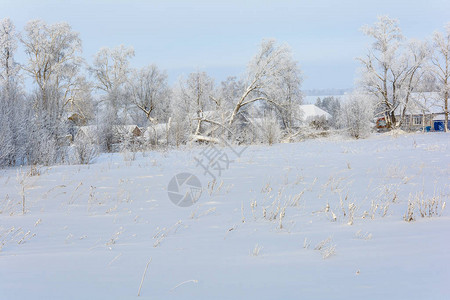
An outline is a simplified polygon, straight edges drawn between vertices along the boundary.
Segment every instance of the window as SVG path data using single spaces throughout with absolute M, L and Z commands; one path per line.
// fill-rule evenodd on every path
M 422 116 L 413 116 L 413 125 L 422 125 Z

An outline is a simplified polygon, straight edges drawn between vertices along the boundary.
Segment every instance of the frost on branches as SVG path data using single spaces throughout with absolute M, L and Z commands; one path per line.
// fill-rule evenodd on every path
M 363 32 L 374 41 L 366 56 L 358 59 L 362 65 L 361 76 L 359 83 L 360 87 L 376 98 L 377 102 L 376 111 L 379 117 L 385 117 L 388 128 L 397 128 L 401 126 L 405 116 L 413 91 L 416 91 L 421 81 L 425 74 L 423 67 L 430 54 L 430 49 L 425 42 L 417 41 L 413 40 L 405 43 L 404 38 L 398 25 L 398 21 L 382 15 L 373 26 L 366 26 L 362 28 Z M 400 111 L 400 118 L 397 117 L 396 111 Z
M 374 113 L 373 110 L 373 98 L 367 95 L 355 93 L 353 93 L 346 96 L 343 100 L 338 117 L 338 123 L 341 128 L 346 130 L 346 131 L 350 136 L 358 139 L 361 138 L 367 137 L 370 133 L 373 126 L 372 122 Z

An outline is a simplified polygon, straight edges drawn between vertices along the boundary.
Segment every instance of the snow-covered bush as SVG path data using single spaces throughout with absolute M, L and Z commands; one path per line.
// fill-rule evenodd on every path
M 24 132 L 26 144 L 25 145 L 25 160 L 27 164 L 33 164 L 50 165 L 63 162 L 67 156 L 68 143 L 65 135 L 64 134 L 64 124 L 44 117 L 37 117 L 29 122 L 27 125 L 28 129 Z
M 169 144 L 178 147 L 183 144 L 184 144 L 188 141 L 190 133 L 190 127 L 189 120 L 178 115 L 171 119 L 170 125 L 168 131 L 168 138 Z
M 281 137 L 282 133 L 279 122 L 278 121 L 276 117 L 277 116 L 270 114 L 272 115 L 266 116 L 262 119 L 260 130 L 260 140 L 264 143 L 271 145 L 275 143 L 278 143 Z
M 88 164 L 93 161 L 92 160 L 98 156 L 99 151 L 98 146 L 97 146 L 89 141 L 84 139 L 80 139 L 76 141 L 75 141 L 72 146 L 69 155 L 69 159 L 70 163 L 75 164 Z
M 314 118 L 309 124 L 311 127 L 317 130 L 328 130 L 330 126 L 329 127 L 329 123 L 325 116 L 321 116 Z
M 338 118 L 338 123 L 340 128 L 345 129 L 350 136 L 356 138 L 362 138 L 366 137 L 370 134 L 372 126 L 372 120 L 374 115 L 373 104 L 372 100 L 369 96 L 362 94 L 352 93 L 344 98 L 341 106 Z
M 109 107 L 105 109 L 102 115 L 96 117 L 98 118 L 97 122 L 98 124 L 95 130 L 95 134 L 101 149 L 101 151 L 110 152 L 117 150 L 114 144 L 115 144 L 118 135 L 117 130 L 117 126 L 122 124 L 121 123 L 116 113 L 113 108 Z

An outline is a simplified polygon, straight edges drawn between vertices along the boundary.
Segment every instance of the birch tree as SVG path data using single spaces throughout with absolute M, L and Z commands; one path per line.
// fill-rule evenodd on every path
M 450 23 L 447 23 L 445 27 L 445 33 L 437 32 L 433 33 L 433 41 L 434 51 L 431 57 L 431 62 L 433 66 L 432 70 L 436 77 L 438 86 L 442 99 L 442 105 L 445 116 L 445 122 L 444 126 L 446 132 L 448 132 L 448 120 L 449 114 L 448 107 L 448 103 L 450 88 Z
M 272 98 L 277 100 L 280 105 L 275 105 L 276 108 L 284 129 L 289 131 L 298 124 L 301 118 L 301 114 L 300 105 L 302 104 L 303 96 L 300 89 L 302 82 L 302 78 L 300 70 L 294 60 L 289 60 L 284 70 L 280 75 L 281 77 L 278 84 L 272 88 Z
M 227 125 L 232 125 L 241 109 L 248 105 L 258 101 L 272 105 L 281 111 L 291 111 L 290 104 L 293 103 L 294 97 L 298 96 L 301 82 L 300 72 L 296 61 L 294 61 L 291 50 L 287 45 L 277 46 L 275 40 L 264 40 L 261 45 L 257 53 L 251 60 L 247 68 L 246 74 L 243 81 L 245 87 L 241 94 L 236 100 Z
M 73 99 L 73 92 L 76 87 L 82 61 L 81 56 L 81 41 L 78 34 L 66 23 L 47 24 L 41 20 L 31 20 L 25 27 L 25 34 L 21 39 L 28 61 L 21 67 L 32 78 L 37 88 L 32 94 L 33 106 L 32 131 L 27 133 L 29 141 L 27 153 L 28 162 L 34 164 L 38 163 L 51 164 L 64 159 L 66 150 L 67 118 L 66 120 L 69 105 Z
M 77 76 L 82 61 L 80 56 L 81 52 L 81 41 L 77 32 L 72 31 L 71 27 L 66 23 L 58 23 L 50 25 L 41 20 L 31 20 L 25 27 L 25 37 L 20 40 L 24 46 L 28 61 L 23 68 L 33 79 L 37 85 L 40 93 L 40 101 L 43 109 L 47 111 L 55 109 L 59 115 L 69 102 L 68 100 L 70 92 L 74 85 L 73 79 Z
M 423 73 L 421 69 L 428 57 L 429 51 L 425 43 L 417 41 L 412 41 L 406 44 L 403 43 L 404 38 L 398 25 L 398 21 L 382 15 L 373 26 L 366 26 L 362 29 L 365 34 L 373 39 L 374 41 L 366 56 L 358 59 L 361 62 L 363 70 L 363 75 L 360 81 L 361 87 L 367 92 L 376 97 L 378 110 L 385 117 L 388 128 L 396 128 L 401 126 L 413 91 L 418 84 Z M 401 115 L 398 121 L 395 114 Z

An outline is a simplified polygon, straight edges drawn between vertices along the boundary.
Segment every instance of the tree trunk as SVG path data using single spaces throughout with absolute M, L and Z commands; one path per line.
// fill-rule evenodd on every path
M 444 115 L 445 113 L 444 128 L 445 132 L 448 132 L 448 118 L 449 114 L 448 109 L 448 101 L 449 95 L 448 91 L 445 92 L 444 101 Z

